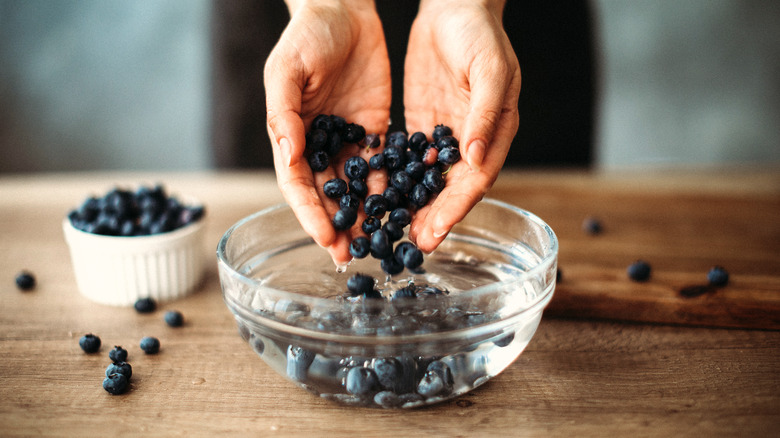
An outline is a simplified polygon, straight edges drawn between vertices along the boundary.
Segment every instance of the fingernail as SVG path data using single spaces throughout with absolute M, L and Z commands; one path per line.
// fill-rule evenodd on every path
M 279 142 L 279 146 L 282 159 L 283 163 L 288 167 L 292 166 L 291 165 L 291 150 L 290 144 L 288 139 L 283 137 Z
M 470 143 L 467 154 L 468 163 L 472 170 L 476 171 L 480 170 L 485 155 L 486 147 L 484 141 L 480 140 L 475 140 Z
M 433 237 L 438 239 L 447 234 L 447 231 L 445 230 L 442 230 L 438 231 L 434 231 L 433 233 Z

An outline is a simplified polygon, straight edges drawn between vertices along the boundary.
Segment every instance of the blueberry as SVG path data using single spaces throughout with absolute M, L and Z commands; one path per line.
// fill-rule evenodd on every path
M 132 368 L 130 364 L 124 361 L 116 361 L 108 365 L 105 372 L 106 377 L 107 377 L 113 374 L 122 374 L 129 380 L 132 375 Z
M 441 172 L 436 169 L 432 168 L 425 171 L 422 180 L 422 184 L 432 193 L 438 193 L 442 191 L 445 185 L 445 181 L 443 176 Z
M 717 287 L 721 287 L 727 285 L 729 280 L 729 274 L 723 267 L 719 266 L 713 266 L 707 274 L 707 278 L 709 285 Z
M 406 208 L 400 207 L 392 210 L 389 216 L 388 220 L 394 222 L 403 227 L 410 225 L 412 218 L 411 212 Z
M 329 157 L 325 151 L 315 151 L 309 155 L 308 160 L 309 165 L 313 172 L 321 172 L 328 168 L 329 162 Z
M 382 195 L 374 194 L 369 196 L 365 199 L 364 208 L 365 213 L 369 216 L 373 216 L 381 219 L 384 215 L 388 208 L 388 204 L 386 199 Z
M 436 142 L 436 148 L 441 151 L 446 148 L 458 148 L 459 144 L 458 140 L 454 137 L 450 135 L 446 135 L 439 138 Z
M 350 209 L 339 209 L 335 214 L 332 220 L 332 223 L 335 229 L 341 231 L 346 230 L 352 227 L 355 223 L 357 219 L 357 211 Z
M 323 150 L 326 144 L 328 137 L 327 133 L 321 129 L 314 129 L 306 134 L 306 148 L 312 151 L 319 151 Z
M 366 135 L 366 132 L 363 126 L 353 123 L 349 123 L 343 129 L 342 134 L 343 141 L 347 143 L 358 143 L 364 139 Z
M 405 161 L 407 165 L 410 163 L 414 163 L 416 162 L 422 164 L 422 154 L 416 152 L 409 149 L 408 148 L 405 152 Z
M 369 168 L 376 170 L 381 170 L 384 165 L 384 156 L 382 153 L 378 153 L 369 158 Z
M 354 179 L 362 180 L 366 178 L 369 172 L 369 166 L 365 159 L 358 156 L 354 156 L 347 159 L 344 166 L 344 171 L 347 177 L 351 180 L 356 180 Z
M 330 157 L 337 155 L 342 149 L 344 145 L 340 136 L 337 132 L 333 132 L 329 134 L 325 149 L 325 151 Z
M 403 227 L 395 222 L 391 221 L 387 221 L 382 227 L 388 238 L 390 242 L 395 242 L 399 240 L 404 236 L 404 232 Z
M 323 187 L 323 191 L 326 196 L 332 199 L 340 198 L 347 193 L 348 187 L 347 182 L 340 178 L 333 178 L 324 183 Z
M 413 270 L 417 268 L 422 265 L 423 261 L 423 256 L 422 252 L 414 245 L 403 252 L 401 259 L 398 260 L 408 269 Z
M 335 126 L 330 116 L 324 114 L 320 114 L 313 119 L 311 127 L 315 129 L 320 129 L 328 133 L 335 131 Z
M 376 375 L 379 386 L 383 389 L 390 390 L 395 390 L 398 385 L 398 381 L 401 379 L 403 371 L 400 363 L 397 359 L 390 357 L 392 358 L 378 358 L 374 360 L 372 367 Z
M 514 332 L 511 332 L 494 341 L 494 344 L 499 347 L 505 347 L 509 345 L 514 340 L 515 334 Z
M 427 371 L 417 386 L 417 392 L 424 397 L 432 397 L 444 391 L 445 387 L 444 383 L 439 375 L 433 371 Z
M 345 383 L 346 391 L 350 394 L 361 396 L 367 395 L 375 390 L 378 384 L 377 378 L 375 372 L 369 368 L 363 367 L 352 367 L 347 373 Z
M 408 161 L 408 162 L 404 170 L 414 181 L 421 181 L 424 175 L 426 168 L 424 164 L 420 161 Z
M 633 263 L 627 268 L 627 273 L 630 279 L 634 281 L 641 282 L 647 281 L 650 277 L 651 269 L 650 265 L 646 261 L 638 260 Z
M 338 131 L 342 131 L 346 128 L 347 124 L 345 119 L 342 117 L 335 115 L 330 115 L 330 117 L 332 124 L 333 122 L 334 130 Z
M 418 153 L 423 151 L 425 146 L 427 146 L 427 138 L 425 134 L 421 132 L 414 132 L 409 138 L 408 143 L 410 149 Z
M 365 198 L 368 192 L 368 188 L 364 180 L 358 179 L 351 179 L 348 184 L 349 188 L 349 192 L 360 199 Z
M 450 389 L 454 384 L 454 379 L 451 370 L 448 365 L 444 362 L 439 360 L 434 360 L 428 364 L 427 368 L 427 372 L 434 372 L 440 377 L 445 389 Z
M 432 135 L 434 141 L 438 141 L 442 137 L 447 136 L 451 136 L 453 133 L 451 128 L 443 124 L 435 125 Z
M 430 146 L 423 152 L 422 156 L 422 160 L 423 164 L 430 167 L 435 165 L 438 161 L 438 149 L 434 146 Z
M 402 402 L 399 396 L 395 392 L 388 390 L 384 390 L 386 391 L 381 391 L 375 394 L 374 399 L 374 403 L 380 406 L 387 408 L 391 408 L 399 406 Z
M 454 164 L 459 161 L 461 157 L 459 149 L 456 147 L 449 146 L 451 147 L 446 147 L 440 150 L 438 154 L 438 161 L 446 165 L 450 165 Z
M 164 316 L 164 320 L 168 326 L 173 327 L 180 327 L 184 324 L 183 316 L 181 312 L 175 310 L 171 310 L 166 312 Z
M 399 289 L 394 292 L 391 298 L 392 301 L 398 300 L 409 299 L 413 299 L 417 297 L 416 291 L 416 287 L 413 283 Z
M 430 198 L 430 193 L 426 187 L 422 184 L 416 184 L 412 189 L 409 195 L 409 201 L 412 206 L 419 209 L 425 206 L 428 202 Z
M 402 149 L 398 147 L 389 146 L 385 148 L 383 152 L 385 168 L 391 172 L 400 169 L 404 166 L 405 155 Z
M 383 271 L 389 275 L 396 275 L 404 271 L 404 265 L 400 262 L 393 256 L 389 256 L 381 260 L 380 266 Z
M 360 259 L 367 257 L 370 252 L 370 243 L 369 239 L 363 236 L 359 236 L 352 240 L 350 244 L 349 251 L 351 255 L 355 258 Z
M 371 235 L 375 231 L 381 229 L 381 220 L 378 218 L 372 216 L 368 216 L 362 223 L 361 228 L 367 235 Z
M 404 149 L 408 146 L 408 141 L 407 134 L 402 131 L 395 131 L 387 135 L 386 141 L 386 145 L 390 146 L 397 147 Z
M 21 271 L 16 275 L 15 280 L 17 286 L 20 290 L 24 291 L 28 291 L 33 289 L 36 284 L 36 280 L 33 274 L 27 271 Z
M 377 148 L 381 143 L 379 136 L 376 134 L 369 134 L 365 136 L 364 141 L 365 145 L 369 148 Z
M 127 350 L 126 350 L 120 346 L 116 346 L 111 350 L 110 350 L 108 354 L 109 358 L 113 362 L 123 362 L 127 360 L 128 354 Z
M 370 252 L 373 257 L 377 259 L 383 259 L 389 257 L 392 253 L 392 245 L 386 233 L 382 228 L 373 232 L 370 237 Z
M 584 219 L 582 224 L 582 228 L 585 233 L 592 235 L 596 235 L 601 233 L 603 229 L 601 222 L 597 218 L 593 217 L 588 217 Z
M 350 277 L 347 281 L 347 287 L 350 293 L 354 296 L 363 295 L 373 290 L 375 285 L 375 281 L 374 277 L 368 275 L 357 273 Z
M 99 350 L 101 345 L 101 341 L 99 337 L 95 335 L 90 333 L 85 335 L 80 338 L 79 343 L 82 350 L 87 353 L 94 353 Z
M 314 360 L 316 354 L 298 346 L 289 345 L 287 351 L 287 360 L 286 373 L 289 378 L 295 381 L 302 382 L 307 379 L 308 369 Z
M 140 348 L 147 354 L 155 354 L 159 352 L 160 346 L 160 341 L 155 337 L 143 337 L 140 342 Z
M 393 210 L 399 207 L 401 202 L 402 195 L 398 190 L 391 186 L 388 186 L 384 191 L 382 195 L 387 200 L 388 210 Z
M 156 301 L 150 297 L 140 298 L 134 303 L 135 310 L 139 313 L 150 313 L 156 311 Z
M 104 389 L 108 392 L 113 395 L 117 395 L 122 394 L 127 391 L 128 387 L 129 387 L 128 380 L 123 374 L 117 374 L 112 374 L 104 379 L 102 385 Z
M 395 172 L 391 175 L 391 179 L 390 184 L 402 194 L 406 194 L 410 192 L 414 184 L 414 182 L 410 176 L 404 171 L 400 170 Z

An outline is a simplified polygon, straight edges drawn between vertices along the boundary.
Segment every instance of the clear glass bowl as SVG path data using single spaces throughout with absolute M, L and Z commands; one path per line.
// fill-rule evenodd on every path
M 536 331 L 544 309 L 552 297 L 556 279 L 558 243 L 553 230 L 535 215 L 502 202 L 485 198 L 456 226 L 434 253 L 427 255 L 421 269 L 389 277 L 381 271 L 379 261 L 370 257 L 354 261 L 343 273 L 338 271 L 328 255 L 301 228 L 291 209 L 285 205 L 274 206 L 245 218 L 229 229 L 218 243 L 217 256 L 224 301 L 235 317 L 239 332 L 264 361 L 278 373 L 316 395 L 348 405 L 401 408 L 417 407 L 443 401 L 470 391 L 500 373 L 522 353 Z M 357 272 L 373 276 L 383 299 L 352 298 L 346 288 L 347 279 Z M 417 298 L 390 299 L 395 291 L 414 282 Z

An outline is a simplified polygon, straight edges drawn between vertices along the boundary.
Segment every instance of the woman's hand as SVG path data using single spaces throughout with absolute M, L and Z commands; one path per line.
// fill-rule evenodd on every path
M 430 133 L 436 124 L 449 125 L 459 140 L 462 160 L 454 165 L 446 176 L 446 186 L 429 205 L 418 211 L 408 233 L 421 250 L 429 252 L 436 248 L 455 224 L 460 221 L 485 194 L 495 181 L 502 166 L 519 125 L 518 106 L 521 78 L 517 57 L 502 27 L 503 0 L 422 0 L 419 11 L 411 30 L 405 64 L 404 97 L 406 123 L 409 134 L 416 131 Z
M 282 193 L 306 232 L 321 246 L 327 248 L 336 264 L 343 264 L 351 260 L 348 248 L 353 232 L 336 232 L 331 220 L 339 204 L 324 195 L 322 188 L 326 181 L 337 176 L 345 179 L 343 165 L 345 160 L 353 155 L 370 156 L 356 145 L 347 145 L 336 157 L 332 157 L 330 166 L 325 171 L 314 174 L 304 156 L 306 128 L 318 114 L 334 114 L 364 126 L 368 133 L 384 134 L 388 126 L 391 95 L 390 67 L 382 26 L 372 0 L 291 0 L 287 2 L 291 13 L 291 20 L 266 62 L 264 76 L 267 99 L 267 117 L 278 184 Z M 368 179 L 369 193 L 381 193 L 387 181 L 377 171 Z M 359 229 L 360 221 L 352 229 Z

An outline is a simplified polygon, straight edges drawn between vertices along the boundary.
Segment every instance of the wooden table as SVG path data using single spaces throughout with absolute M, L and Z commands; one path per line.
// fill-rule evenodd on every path
M 130 308 L 115 308 L 92 303 L 78 293 L 59 221 L 88 194 L 101 194 L 116 185 L 162 182 L 173 192 L 192 194 L 208 206 L 207 251 L 211 258 L 220 235 L 236 220 L 282 199 L 270 172 L 130 174 L 104 173 L 5 175 L 0 178 L 0 436 L 394 436 L 776 436 L 780 427 L 780 340 L 778 302 L 780 291 L 780 169 L 774 167 L 659 171 L 592 172 L 580 171 L 504 171 L 490 194 L 536 213 L 550 224 L 559 236 L 562 280 L 534 339 L 519 359 L 502 374 L 471 393 L 433 407 L 409 411 L 348 409 L 317 398 L 278 378 L 239 337 L 232 317 L 222 301 L 214 263 L 202 288 L 187 298 L 162 304 L 156 313 L 143 315 Z M 131 390 L 123 396 L 111 396 L 100 387 L 112 345 L 126 346 L 134 372 Z M 677 292 L 686 285 L 704 283 L 707 270 L 717 263 L 731 272 L 730 286 L 688 299 Z M 627 265 L 640 257 L 653 265 L 651 281 L 632 283 L 624 276 Z M 89 331 L 98 334 L 105 344 L 99 355 L 85 355 L 78 346 L 78 338 Z M 36 274 L 38 287 L 29 293 L 16 290 L 13 278 L 23 268 Z M 159 355 L 144 355 L 137 346 L 141 336 L 158 336 L 163 346 Z M 593 237 L 580 230 L 582 220 L 592 214 L 604 224 L 604 233 Z M 167 327 L 161 317 L 170 308 L 184 313 L 187 325 L 177 329 Z

